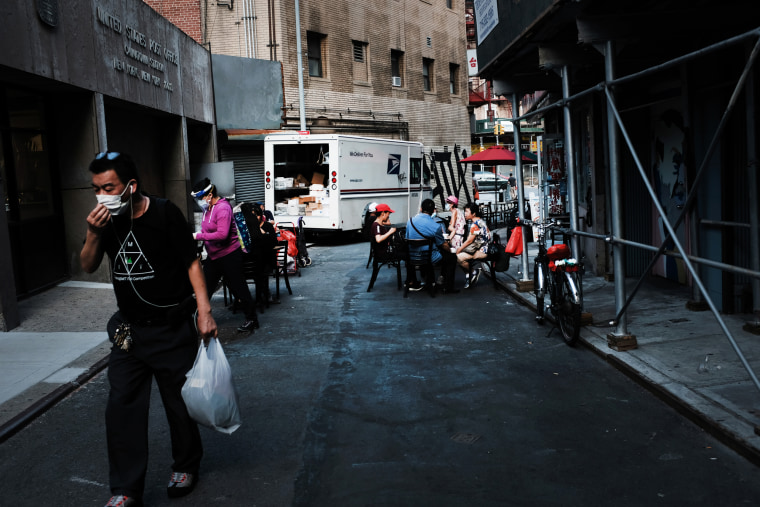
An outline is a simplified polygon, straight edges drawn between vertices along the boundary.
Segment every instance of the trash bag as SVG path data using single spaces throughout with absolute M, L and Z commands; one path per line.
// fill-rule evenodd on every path
M 286 240 L 288 243 L 287 255 L 291 257 L 296 257 L 298 254 L 298 248 L 296 242 L 296 236 L 294 232 L 285 229 L 281 229 L 280 234 L 282 240 Z
M 232 380 L 231 369 L 218 339 L 212 337 L 207 348 L 201 341 L 193 368 L 186 375 L 187 379 L 182 388 L 181 393 L 189 414 L 195 421 L 202 425 L 223 433 L 231 434 L 242 424 L 238 406 L 238 396 Z

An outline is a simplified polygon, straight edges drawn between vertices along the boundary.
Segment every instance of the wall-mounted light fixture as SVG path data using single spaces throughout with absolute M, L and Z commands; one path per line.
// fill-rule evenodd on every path
M 218 1 L 217 4 L 217 6 L 226 6 L 229 10 L 233 10 L 234 6 L 234 0 L 231 0 L 223 2 Z

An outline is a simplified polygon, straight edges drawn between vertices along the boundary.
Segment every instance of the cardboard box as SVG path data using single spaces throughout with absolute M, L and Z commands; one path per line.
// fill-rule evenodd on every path
M 295 182 L 305 184 L 303 185 L 307 185 L 310 183 L 308 179 L 301 174 L 298 174 L 296 178 L 295 177 Z
M 305 204 L 312 203 L 317 201 L 317 197 L 315 196 L 301 196 L 300 195 L 299 200 L 301 204 Z
M 312 186 L 316 184 L 320 185 L 324 185 L 325 183 L 325 174 L 314 172 L 311 181 Z

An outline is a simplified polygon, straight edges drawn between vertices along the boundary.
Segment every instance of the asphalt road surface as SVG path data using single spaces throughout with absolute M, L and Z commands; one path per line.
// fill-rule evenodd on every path
M 636 506 L 760 505 L 760 474 L 757 468 L 711 437 L 591 352 L 564 345 L 557 331 L 535 325 L 532 313 L 483 278 L 475 289 L 433 298 L 421 291 L 404 300 L 396 289 L 395 272 L 383 268 L 371 294 L 366 292 L 371 270 L 366 270 L 367 243 L 311 246 L 312 265 L 290 281 L 294 292 L 260 316 L 262 328 L 248 337 L 233 332 L 243 318 L 224 309 L 221 295 L 214 298 L 215 313 L 222 327 L 222 341 L 238 386 L 244 425 L 230 436 L 202 428 L 205 450 L 199 486 L 190 497 L 169 501 L 165 493 L 171 462 L 167 427 L 159 397 L 154 393 L 151 417 L 151 456 L 144 498 L 147 506 Z M 103 417 L 108 385 L 103 372 L 0 446 L 0 506 L 103 506 L 110 497 Z

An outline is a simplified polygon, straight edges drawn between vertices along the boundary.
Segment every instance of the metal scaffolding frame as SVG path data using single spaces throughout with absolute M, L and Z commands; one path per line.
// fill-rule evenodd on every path
M 575 195 L 570 195 L 571 219 L 567 232 L 573 239 L 573 251 L 577 251 L 578 237 L 583 236 L 606 241 L 614 248 L 615 273 L 624 272 L 622 257 L 624 245 L 656 252 L 654 257 L 637 282 L 630 296 L 625 298 L 625 276 L 615 276 L 616 317 L 610 324 L 617 326 L 615 334 L 626 335 L 626 311 L 651 268 L 663 254 L 681 258 L 699 291 L 756 387 L 760 390 L 760 382 L 718 311 L 700 277 L 694 263 L 745 275 L 752 278 L 753 298 L 756 304 L 760 294 L 760 241 L 758 237 L 758 204 L 753 204 L 750 213 L 750 244 L 752 264 L 750 269 L 688 255 L 674 231 L 681 225 L 694 204 L 697 188 L 741 93 L 746 92 L 748 104 L 754 104 L 752 70 L 760 52 L 760 27 L 753 30 L 630 75 L 618 78 L 614 74 L 614 45 L 609 41 L 605 46 L 605 81 L 573 95 L 569 93 L 568 66 L 562 68 L 563 98 L 553 103 L 510 120 L 517 126 L 520 121 L 563 107 L 565 140 L 573 139 L 571 115 L 571 103 L 593 93 L 604 93 L 607 105 L 607 115 L 612 215 L 612 233 L 608 235 L 591 234 L 578 230 L 577 211 L 578 204 Z M 697 172 L 680 215 L 675 223 L 671 225 L 641 162 L 618 109 L 614 94 L 615 87 L 738 44 L 753 41 L 754 45 Z M 622 237 L 622 219 L 618 135 L 622 135 L 649 195 L 667 230 L 667 235 L 659 247 L 627 240 Z M 754 122 L 748 121 L 748 151 L 752 151 L 748 172 L 750 184 L 757 184 L 757 166 Z M 568 165 L 568 193 L 575 192 L 577 175 L 573 167 Z M 519 213 L 522 219 L 524 210 L 522 203 L 524 189 L 522 179 L 518 178 Z M 523 237 L 523 267 L 527 266 L 527 239 Z M 664 251 L 669 241 L 673 243 L 678 253 Z M 573 161 L 572 148 L 566 150 L 568 161 Z M 528 269 L 523 269 L 524 276 L 528 277 Z

